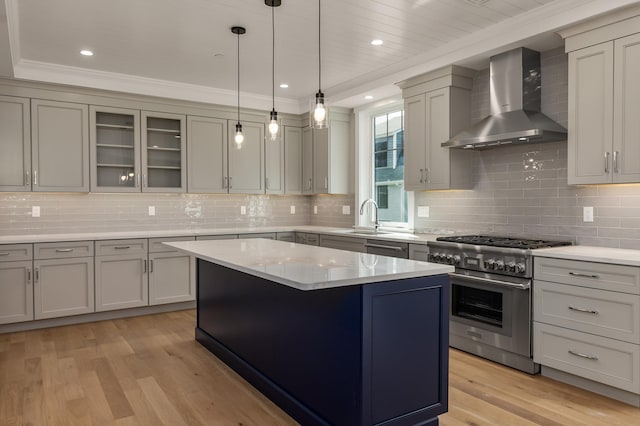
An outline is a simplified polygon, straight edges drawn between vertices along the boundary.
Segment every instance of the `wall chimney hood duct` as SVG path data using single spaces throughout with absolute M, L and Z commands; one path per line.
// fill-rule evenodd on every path
M 507 144 L 561 141 L 567 139 L 567 130 L 540 112 L 541 96 L 540 53 L 523 47 L 490 57 L 490 86 L 491 114 L 470 128 L 457 134 L 441 146 L 460 149 L 489 148 Z

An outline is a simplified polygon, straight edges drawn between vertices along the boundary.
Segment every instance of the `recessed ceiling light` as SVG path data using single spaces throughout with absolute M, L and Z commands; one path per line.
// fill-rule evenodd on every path
M 371 95 L 367 95 L 363 97 L 365 98 L 363 99 L 369 100 L 373 99 L 373 96 Z
M 288 84 L 284 83 L 282 85 L 281 83 L 279 87 L 282 88 L 288 88 L 289 86 Z
M 371 41 L 371 44 L 375 46 L 378 46 L 383 44 L 383 40 L 377 39 L 375 39 Z
M 94 53 L 90 50 L 81 50 L 80 53 L 81 55 L 86 56 L 93 56 Z

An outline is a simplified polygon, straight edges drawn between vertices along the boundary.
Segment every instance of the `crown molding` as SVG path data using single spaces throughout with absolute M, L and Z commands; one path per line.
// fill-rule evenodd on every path
M 230 106 L 237 105 L 237 92 L 233 91 L 203 86 L 102 71 L 27 60 L 20 60 L 14 67 L 14 78 L 60 84 L 69 85 L 115 91 L 136 94 Z M 241 107 L 259 110 L 272 110 L 272 100 L 270 96 L 258 95 L 251 93 L 241 92 Z M 279 113 L 300 114 L 307 111 L 308 104 L 297 99 L 281 98 L 276 98 Z

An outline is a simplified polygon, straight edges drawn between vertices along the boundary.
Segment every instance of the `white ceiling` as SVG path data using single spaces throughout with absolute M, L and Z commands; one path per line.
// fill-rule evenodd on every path
M 237 40 L 230 27 L 236 25 L 245 26 L 248 33 L 240 37 L 242 106 L 271 109 L 271 8 L 259 0 L 5 0 L 0 6 L 0 74 L 27 79 L 235 105 Z M 352 107 L 365 103 L 364 94 L 372 94 L 377 99 L 398 93 L 395 82 L 452 63 L 479 68 L 486 66 L 488 55 L 520 45 L 542 50 L 561 45 L 562 41 L 553 31 L 616 8 L 640 2 L 627 0 L 485 0 L 483 5 L 472 4 L 480 0 L 322 0 L 322 87 L 332 103 Z M 304 111 L 318 87 L 318 0 L 282 0 L 282 6 L 275 9 L 276 31 L 276 110 L 295 113 Z M 94 57 L 80 56 L 81 48 L 95 51 Z M 383 39 L 384 45 L 376 47 L 369 43 L 374 38 Z M 277 87 L 284 82 L 289 84 L 288 90 Z

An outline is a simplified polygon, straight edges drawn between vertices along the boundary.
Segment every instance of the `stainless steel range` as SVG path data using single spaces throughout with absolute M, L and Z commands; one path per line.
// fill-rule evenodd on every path
M 440 237 L 434 242 L 429 242 L 429 261 L 454 265 L 456 270 L 451 275 L 450 342 L 451 346 L 532 374 L 539 373 L 539 365 L 532 361 L 532 305 L 531 290 L 533 266 L 531 250 L 572 244 L 572 242 L 532 240 L 480 235 L 460 236 Z

